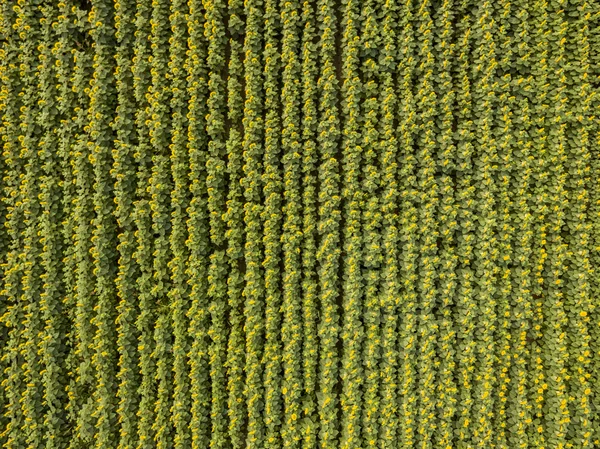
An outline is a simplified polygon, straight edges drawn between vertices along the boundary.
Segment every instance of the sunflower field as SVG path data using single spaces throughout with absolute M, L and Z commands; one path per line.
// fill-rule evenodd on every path
M 580 449 L 600 446 L 600 0 L 0 0 L 0 447 L 6 449 Z

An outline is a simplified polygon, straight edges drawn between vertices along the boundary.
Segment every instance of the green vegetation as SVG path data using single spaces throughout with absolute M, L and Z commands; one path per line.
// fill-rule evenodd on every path
M 0 449 L 480 449 L 600 449 L 600 2 L 581 0 L 0 0 Z

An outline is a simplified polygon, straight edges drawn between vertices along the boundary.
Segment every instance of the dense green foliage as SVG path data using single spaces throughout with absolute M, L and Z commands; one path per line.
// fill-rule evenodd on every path
M 600 448 L 600 1 L 591 0 L 0 0 L 0 280 L 0 447 L 4 449 L 353 449 Z

